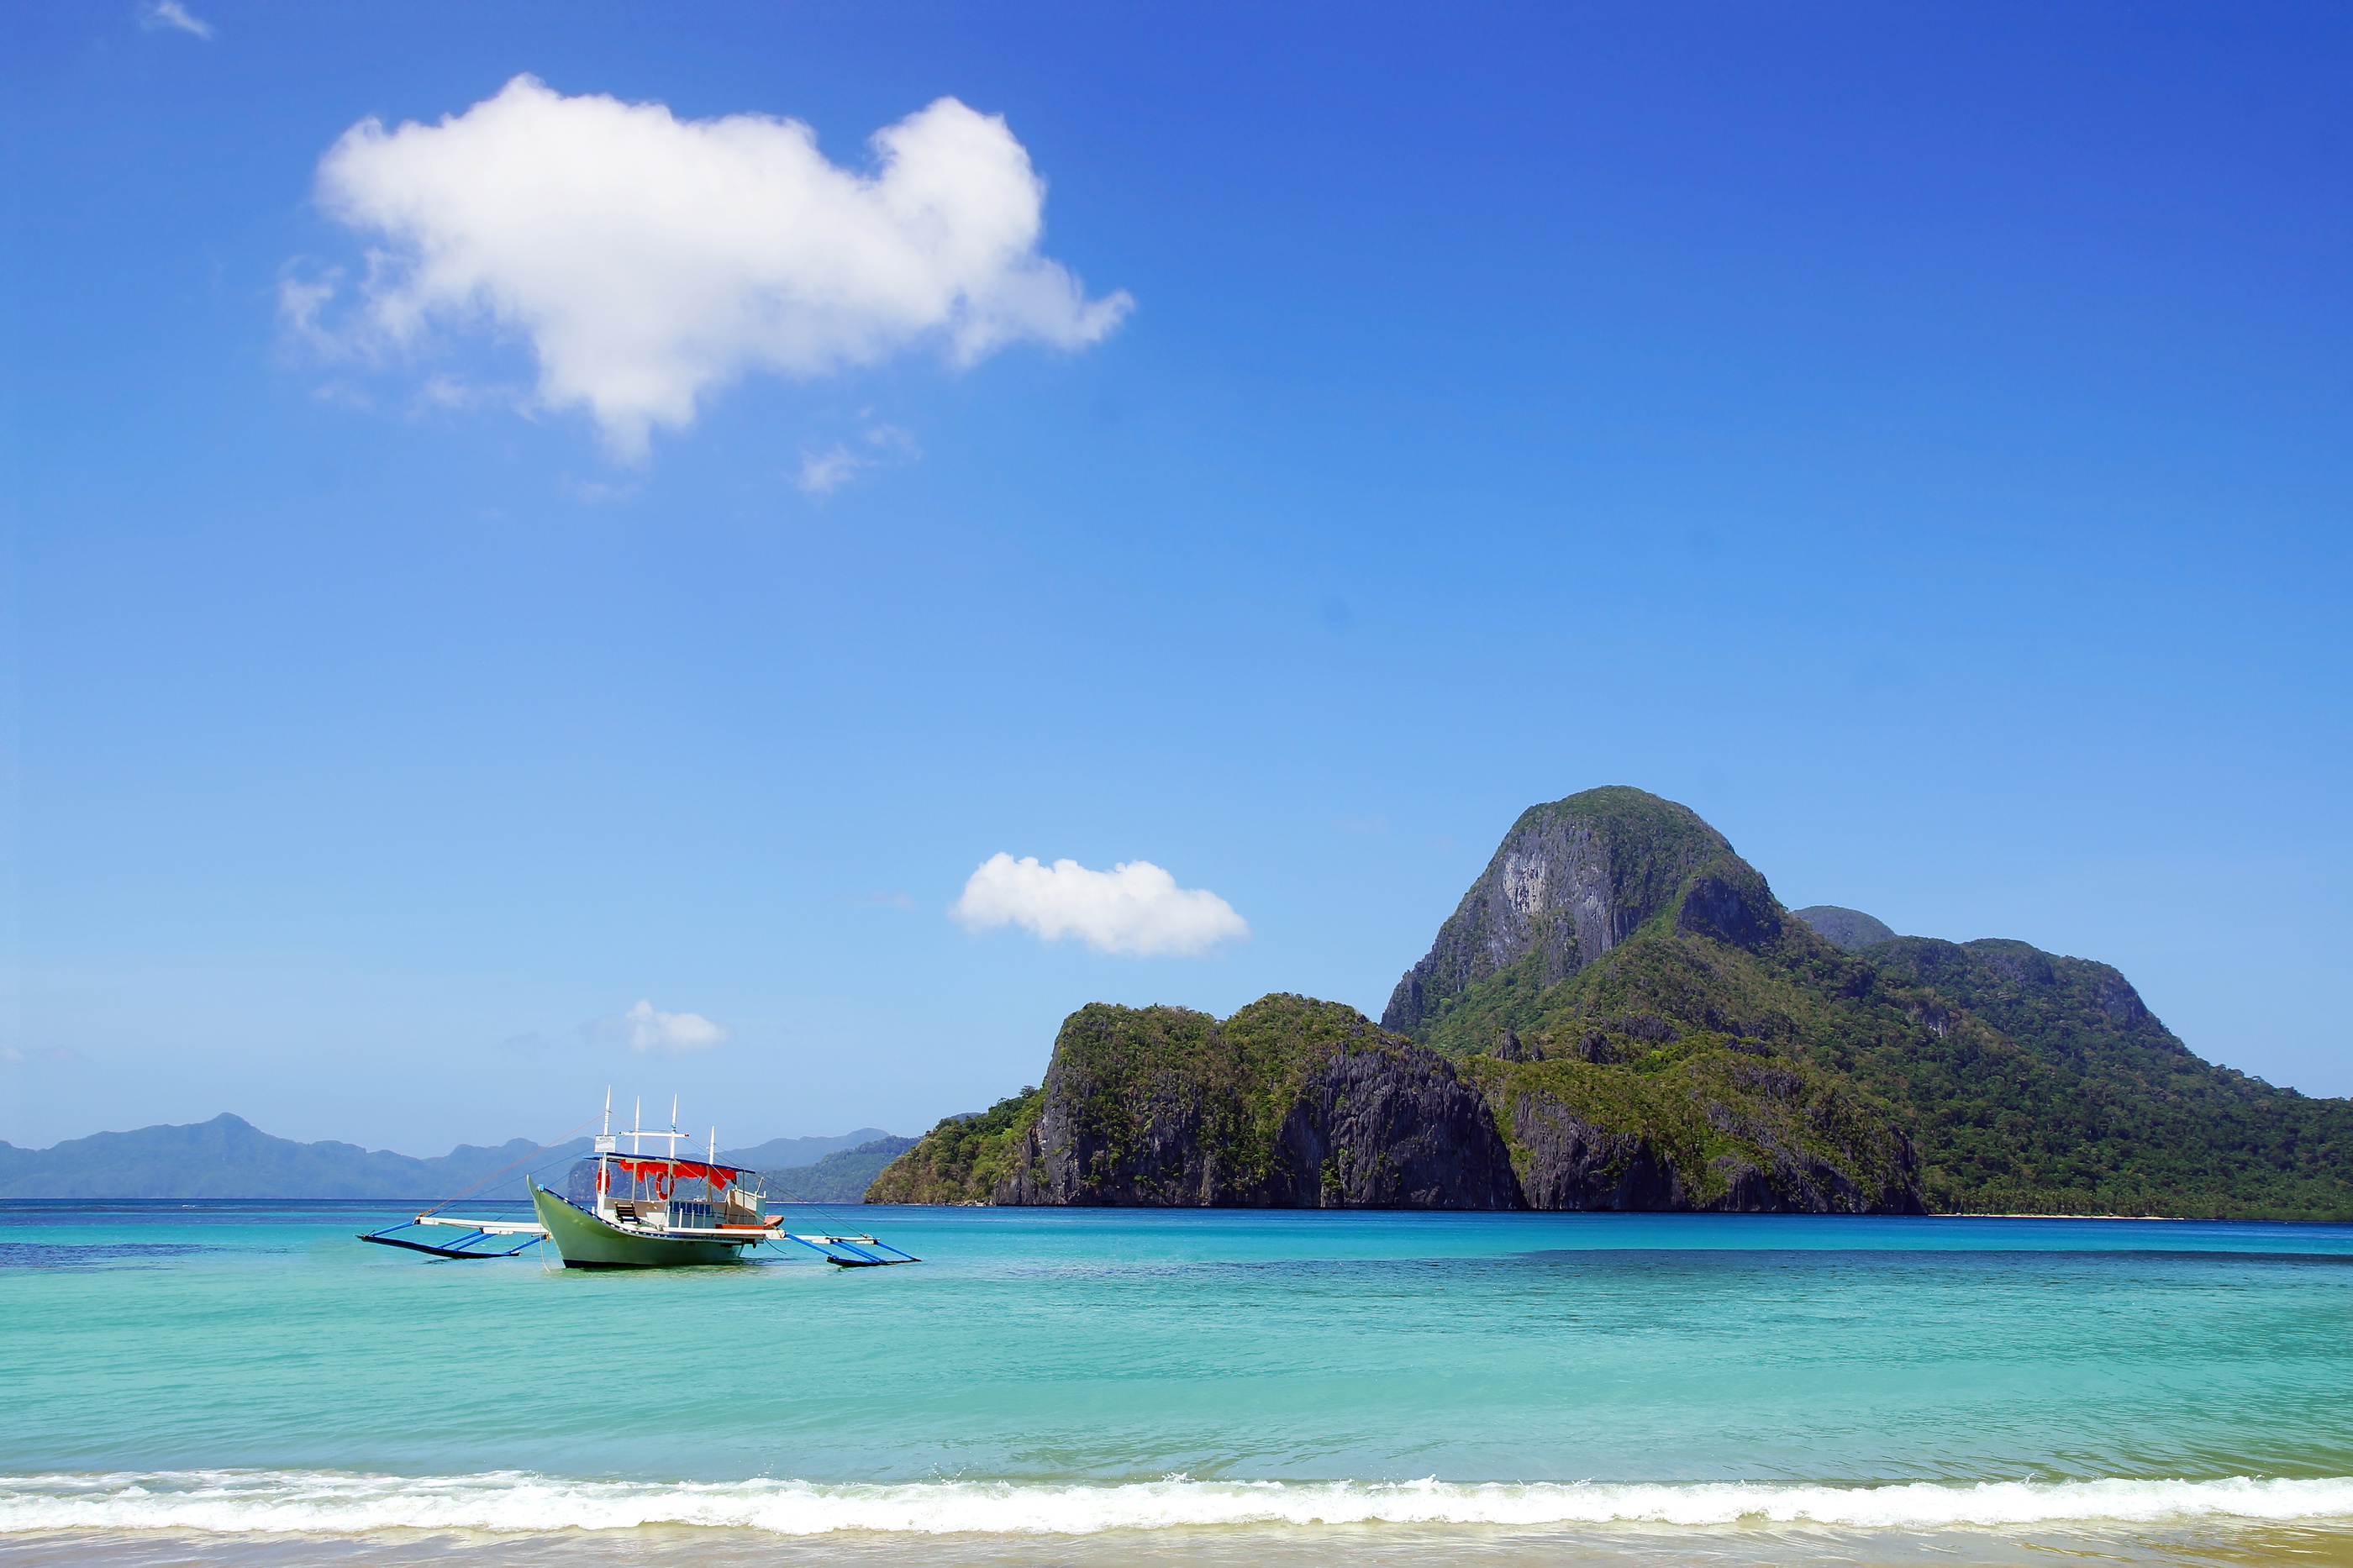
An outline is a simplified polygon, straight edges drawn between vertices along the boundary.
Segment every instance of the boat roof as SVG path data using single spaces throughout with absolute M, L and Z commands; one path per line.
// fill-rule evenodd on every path
M 723 1173 L 729 1175 L 757 1174 L 752 1168 L 736 1166 L 709 1160 L 691 1160 L 666 1155 L 616 1152 L 587 1157 L 617 1162 L 638 1176 L 661 1172 L 691 1179 L 715 1173 Z

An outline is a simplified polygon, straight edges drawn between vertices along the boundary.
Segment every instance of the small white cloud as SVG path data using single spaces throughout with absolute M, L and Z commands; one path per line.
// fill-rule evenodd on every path
M 1045 866 L 1035 857 L 1018 859 L 1000 852 L 976 868 L 949 914 L 975 933 L 1006 925 L 1018 925 L 1050 942 L 1075 935 L 1093 951 L 1139 956 L 1202 954 L 1224 941 L 1248 939 L 1248 923 L 1222 899 L 1208 890 L 1179 889 L 1171 873 L 1145 860 L 1120 863 L 1108 871 L 1091 870 L 1068 858 Z
M 695 1013 L 666 1013 L 655 1010 L 649 1000 L 643 999 L 622 1014 L 602 1017 L 580 1027 L 584 1037 L 592 1041 L 624 1041 L 632 1051 L 678 1053 L 706 1049 L 723 1044 L 733 1036 L 729 1028 Z
M 828 495 L 844 485 L 861 468 L 868 466 L 869 460 L 850 453 L 845 447 L 838 443 L 824 454 L 805 454 L 800 471 L 796 482 L 801 490 L 813 495 Z
M 203 39 L 210 39 L 215 33 L 212 25 L 190 14 L 180 0 L 155 0 L 142 12 L 142 26 L 147 30 L 175 29 Z
M 873 136 L 876 170 L 864 174 L 829 162 L 806 123 L 754 114 L 681 121 L 664 105 L 561 94 L 523 75 L 491 98 L 436 124 L 360 122 L 327 151 L 319 168 L 318 201 L 331 216 L 377 239 L 342 352 L 416 345 L 431 325 L 521 336 L 536 353 L 541 405 L 586 408 L 617 457 L 641 458 L 652 427 L 685 428 L 706 396 L 749 372 L 812 379 L 931 343 L 961 367 L 1024 339 L 1076 350 L 1110 333 L 1133 306 L 1124 292 L 1090 300 L 1076 278 L 1039 251 L 1045 184 L 1005 122 L 945 97 Z M 295 336 L 325 334 L 324 311 L 340 281 L 327 275 L 281 284 L 281 306 Z
M 695 1013 L 670 1014 L 655 1011 L 649 1001 L 642 999 L 623 1016 L 629 1027 L 628 1044 L 632 1051 L 678 1053 L 714 1047 L 731 1037 L 732 1031 Z
M 907 463 L 921 459 L 922 450 L 913 433 L 894 425 L 881 423 L 869 426 L 861 437 L 868 452 L 853 451 L 846 443 L 837 441 L 826 452 L 804 452 L 800 470 L 795 481 L 802 491 L 816 496 L 828 495 L 842 487 L 862 470 L 892 462 Z

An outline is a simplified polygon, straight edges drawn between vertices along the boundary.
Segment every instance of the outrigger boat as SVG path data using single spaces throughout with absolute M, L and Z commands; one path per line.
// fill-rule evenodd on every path
M 797 1243 L 842 1268 L 873 1267 L 922 1260 L 868 1235 L 797 1234 L 785 1230 L 785 1215 L 767 1215 L 768 1194 L 759 1173 L 717 1162 L 715 1127 L 704 1159 L 679 1159 L 675 1105 L 669 1130 L 613 1132 L 608 1090 L 602 1131 L 595 1137 L 592 1154 L 574 1163 L 563 1194 L 535 1182 L 528 1184 L 537 1222 L 463 1218 L 430 1210 L 358 1239 L 454 1258 L 512 1257 L 543 1241 L 553 1244 L 566 1268 L 666 1268 L 741 1262 L 746 1249 L 771 1243 Z M 441 1245 L 392 1234 L 416 1227 L 460 1227 L 468 1233 Z M 665 1141 L 664 1152 L 648 1155 L 641 1146 L 646 1140 Z M 630 1152 L 618 1152 L 621 1137 L 631 1140 Z

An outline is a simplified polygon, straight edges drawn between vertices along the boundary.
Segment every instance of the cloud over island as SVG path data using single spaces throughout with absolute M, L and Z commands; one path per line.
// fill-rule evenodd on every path
M 641 458 L 652 427 L 684 428 L 708 394 L 752 371 L 814 378 L 931 343 L 965 367 L 1018 340 L 1076 350 L 1111 332 L 1134 303 L 1124 291 L 1092 300 L 1067 268 L 1039 252 L 1045 185 L 1005 121 L 946 97 L 874 134 L 872 174 L 834 165 L 804 122 L 754 114 L 681 121 L 665 105 L 560 93 L 525 74 L 489 99 L 432 125 L 361 121 L 321 161 L 316 195 L 327 215 L 375 240 L 364 279 L 349 288 L 335 271 L 289 278 L 280 307 L 295 332 L 326 353 L 363 355 L 417 343 L 434 326 L 526 339 L 538 360 L 537 405 L 586 408 L 617 457 Z
M 1075 936 L 1092 951 L 1134 956 L 1198 956 L 1228 941 L 1248 940 L 1248 922 L 1224 900 L 1208 889 L 1178 888 L 1173 874 L 1144 859 L 1117 864 L 1109 871 L 1092 870 L 1068 858 L 1046 866 L 1034 857 L 1018 859 L 1001 851 L 981 864 L 972 874 L 949 915 L 974 933 L 1008 925 L 1018 926 L 1049 942 Z

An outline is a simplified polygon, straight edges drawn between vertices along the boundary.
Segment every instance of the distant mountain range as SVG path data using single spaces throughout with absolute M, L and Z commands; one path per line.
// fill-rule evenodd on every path
M 892 1136 L 881 1128 L 867 1127 L 838 1136 L 775 1139 L 753 1147 L 722 1152 L 721 1158 L 724 1163 L 763 1171 L 814 1166 L 829 1155 Z
M 917 1139 L 883 1134 L 861 1144 L 830 1152 L 808 1166 L 765 1169 L 769 1192 L 780 1198 L 823 1205 L 861 1205 L 871 1184 L 896 1157 L 914 1146 Z
M 2116 968 L 2009 941 L 1904 938 L 1862 911 L 1823 904 L 1791 912 L 1717 831 L 1683 805 L 1616 785 L 1532 807 L 1517 820 L 1424 956 L 1401 977 L 1378 1027 L 1345 1005 L 1277 994 L 1221 1019 L 1179 1007 L 1086 1006 L 1066 1019 L 1041 1084 L 976 1116 L 947 1118 L 877 1178 L 875 1202 L 1858 1213 L 2008 1212 L 2314 1219 L 2353 1217 L 2353 1100 L 2312 1099 L 2201 1059 L 2165 1027 Z
M 471 1197 L 522 1199 L 525 1177 L 533 1174 L 560 1189 L 559 1174 L 569 1162 L 589 1152 L 589 1139 L 578 1138 L 543 1150 L 522 1138 L 494 1147 L 460 1145 L 444 1157 L 417 1158 L 338 1142 L 299 1142 L 264 1133 L 236 1115 L 225 1113 L 206 1122 L 104 1132 L 35 1151 L 0 1142 L 0 1198 L 303 1198 L 421 1201 L 446 1199 L 485 1183 Z M 763 1172 L 812 1168 L 891 1137 L 880 1129 L 866 1128 L 838 1136 L 778 1139 L 747 1149 L 722 1152 L 723 1161 Z M 836 1203 L 858 1201 L 839 1192 L 849 1172 L 865 1169 L 863 1160 L 828 1171 L 826 1180 L 807 1184 Z M 861 1194 L 871 1172 L 856 1183 Z

